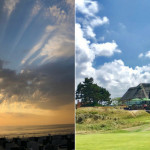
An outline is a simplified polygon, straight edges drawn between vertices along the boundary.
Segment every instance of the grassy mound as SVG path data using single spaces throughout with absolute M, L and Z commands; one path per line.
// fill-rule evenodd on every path
M 138 126 L 150 123 L 150 114 L 143 110 L 131 111 L 125 110 L 119 107 L 87 107 L 85 108 L 80 108 L 76 110 L 76 132 L 79 133 L 77 132 L 99 131 L 103 132 L 120 130 L 123 129 Z

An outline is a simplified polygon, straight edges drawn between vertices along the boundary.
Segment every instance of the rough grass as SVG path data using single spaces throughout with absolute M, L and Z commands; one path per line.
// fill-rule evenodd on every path
M 150 123 L 150 114 L 146 112 L 143 110 L 135 111 L 131 111 L 125 110 L 119 107 L 87 107 L 85 108 L 81 108 L 77 109 L 76 114 L 76 132 L 78 133 L 99 131 L 100 132 L 113 132 L 119 129 L 123 129 L 133 127 L 142 125 Z

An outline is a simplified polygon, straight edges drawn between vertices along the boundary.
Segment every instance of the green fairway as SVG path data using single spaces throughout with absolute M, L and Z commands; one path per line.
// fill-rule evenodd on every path
M 76 137 L 76 150 L 150 150 L 150 131 L 147 131 L 143 132 L 136 132 L 118 133 L 113 133 L 95 134 L 77 134 Z

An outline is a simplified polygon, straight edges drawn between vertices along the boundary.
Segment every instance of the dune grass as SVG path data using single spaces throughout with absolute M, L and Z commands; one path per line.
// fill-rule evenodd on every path
M 96 107 L 98 108 L 93 107 L 94 108 L 90 107 L 86 108 L 81 108 L 77 109 L 76 114 L 76 131 L 77 133 L 90 132 L 95 132 L 93 131 L 100 132 L 112 132 L 121 129 L 123 129 L 131 127 L 138 126 L 150 123 L 150 114 L 143 110 L 137 111 L 130 111 L 122 109 L 119 107 L 110 107 L 112 108 L 106 107 Z

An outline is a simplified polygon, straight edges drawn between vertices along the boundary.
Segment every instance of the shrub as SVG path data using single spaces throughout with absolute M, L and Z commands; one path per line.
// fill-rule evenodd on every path
M 83 123 L 85 120 L 85 116 L 82 114 L 78 114 L 76 117 L 76 122 L 79 123 Z

